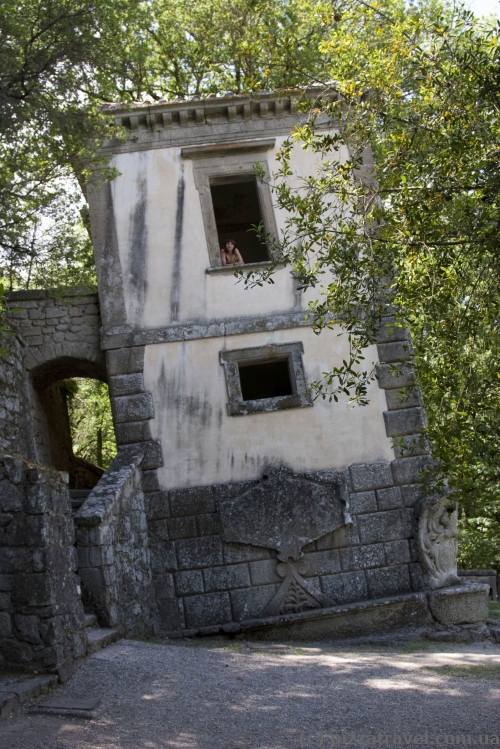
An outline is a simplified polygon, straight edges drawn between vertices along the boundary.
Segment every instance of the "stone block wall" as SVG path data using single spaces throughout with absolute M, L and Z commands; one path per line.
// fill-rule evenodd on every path
M 157 491 L 146 494 L 152 568 L 161 624 L 164 631 L 191 630 L 259 617 L 283 581 L 277 573 L 277 553 L 271 549 L 224 541 L 218 509 L 219 503 L 237 496 L 259 483 L 255 481 L 194 488 L 167 492 Z M 385 463 L 354 465 L 345 473 L 352 522 L 322 537 L 304 548 L 305 578 L 312 588 L 327 597 L 335 604 L 343 604 L 422 590 L 426 587 L 415 546 L 416 520 L 414 506 L 420 498 L 419 474 L 423 466 L 422 457 L 408 457 Z M 305 474 L 307 478 L 317 481 L 329 481 L 333 472 L 324 471 Z
M 90 289 L 80 288 L 70 289 L 21 291 L 11 292 L 8 296 L 8 316 L 14 323 L 28 346 L 25 358 L 25 366 L 30 371 L 47 362 L 56 362 L 59 358 L 67 357 L 95 363 L 101 370 L 105 379 L 104 357 L 100 345 L 100 314 L 97 294 Z
M 10 668 L 27 668 L 64 674 L 74 660 L 86 654 L 87 641 L 77 568 L 74 528 L 66 475 L 34 466 L 24 461 L 3 455 L 0 459 L 0 658 L 3 666 Z
M 25 370 L 23 397 L 29 411 L 31 444 L 28 449 L 6 448 L 16 453 L 30 458 L 38 463 L 55 466 L 60 470 L 69 470 L 61 453 L 67 453 L 67 461 L 71 452 L 69 442 L 69 424 L 61 430 L 57 422 L 67 420 L 66 410 L 55 383 L 68 377 L 87 376 L 106 381 L 107 375 L 104 357 L 100 345 L 100 331 L 101 321 L 97 294 L 90 289 L 77 289 L 17 291 L 7 294 L 7 320 L 20 335 L 24 343 L 21 360 Z M 49 423 L 47 416 L 48 411 L 54 416 L 53 423 Z M 60 438 L 54 441 L 54 434 Z
M 0 450 L 31 458 L 33 452 L 31 422 L 28 404 L 28 382 L 23 363 L 25 345 L 17 335 L 6 335 L 0 335 L 0 348 L 6 349 L 6 356 L 0 354 Z
M 82 584 L 84 603 L 97 614 L 100 624 L 111 627 L 119 626 L 124 633 L 144 634 L 153 630 L 156 608 L 152 590 L 147 528 L 140 468 L 145 449 L 136 446 L 122 449 L 75 516 L 78 559 L 78 570 Z

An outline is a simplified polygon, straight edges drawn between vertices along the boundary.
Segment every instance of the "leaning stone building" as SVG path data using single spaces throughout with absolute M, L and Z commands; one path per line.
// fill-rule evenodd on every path
M 366 358 L 381 362 L 365 408 L 312 400 L 307 385 L 347 355 L 345 338 L 332 329 L 315 336 L 306 311 L 311 293 L 301 293 L 286 268 L 278 266 L 273 284 L 246 290 L 231 266 L 222 266 L 220 250 L 229 237 L 235 240 L 246 266 L 254 270 L 270 264 L 267 249 L 248 229 L 261 222 L 268 233 L 278 235 L 287 217 L 274 206 L 268 184 L 255 178 L 255 162 L 267 176 L 273 172 L 275 155 L 299 117 L 294 96 L 265 94 L 188 100 L 109 110 L 128 135 L 103 147 L 119 176 L 92 189 L 89 200 L 99 297 L 77 290 L 70 293 L 30 292 L 12 294 L 12 318 L 19 336 L 12 348 L 12 393 L 8 395 L 2 448 L 26 456 L 27 462 L 6 459 L 2 495 L 8 496 L 15 464 L 21 472 L 19 514 L 27 516 L 31 463 L 51 466 L 69 475 L 75 504 L 84 499 L 65 538 L 68 548 L 76 548 L 69 574 L 86 610 L 103 625 L 134 634 L 148 631 L 173 636 L 219 632 L 250 632 L 259 637 L 333 637 L 413 624 L 474 622 L 487 618 L 484 588 L 456 585 L 456 510 L 449 499 L 422 498 L 419 479 L 431 456 L 418 436 L 426 420 L 417 391 L 403 400 L 400 389 L 412 385 L 410 370 L 399 366 L 410 355 L 407 335 L 387 321 Z M 93 376 L 108 382 L 119 454 L 105 475 L 72 456 L 67 420 L 54 383 L 70 376 Z M 14 642 L 23 642 L 18 618 L 30 616 L 42 643 L 41 611 L 29 612 L 7 591 L 2 630 L 4 658 Z M 314 155 L 296 148 L 290 161 L 293 174 L 304 175 L 315 169 Z M 27 659 L 34 657 L 39 641 L 26 643 Z M 11 543 L 11 558 L 23 543 L 18 534 Z M 72 629 L 83 640 L 81 618 Z M 47 505 L 41 514 L 62 512 Z

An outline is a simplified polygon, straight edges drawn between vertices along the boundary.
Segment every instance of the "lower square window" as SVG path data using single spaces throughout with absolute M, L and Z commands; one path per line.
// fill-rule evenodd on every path
M 300 408 L 312 405 L 312 400 L 307 388 L 302 359 L 303 346 L 301 342 L 220 352 L 220 359 L 225 371 L 229 399 L 228 406 L 228 415 L 243 415 L 292 408 Z

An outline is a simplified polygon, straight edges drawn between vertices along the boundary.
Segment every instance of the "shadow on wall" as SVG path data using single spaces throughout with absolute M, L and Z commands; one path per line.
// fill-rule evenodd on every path
M 107 383 L 107 376 L 101 365 L 88 361 L 65 357 L 42 364 L 32 372 L 35 436 L 40 462 L 70 474 L 70 489 L 93 489 L 116 453 L 116 448 Z

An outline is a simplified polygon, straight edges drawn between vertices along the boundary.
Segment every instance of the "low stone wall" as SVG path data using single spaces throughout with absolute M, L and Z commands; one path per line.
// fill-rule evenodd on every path
M 144 448 L 140 447 L 122 448 L 75 516 L 77 531 L 78 570 L 81 580 L 85 604 L 93 609 L 102 625 L 120 628 L 125 634 L 143 634 L 153 630 L 155 618 L 155 603 L 152 594 L 150 565 L 146 519 L 140 467 L 144 454 Z
M 221 509 L 225 503 L 259 485 L 259 480 L 171 491 L 152 492 L 146 495 L 152 567 L 162 627 L 167 631 L 183 629 L 189 630 L 260 617 L 284 580 L 279 573 L 276 550 L 250 544 L 227 542 L 221 524 Z M 421 496 L 417 480 L 426 457 L 399 458 L 391 464 L 354 465 L 340 477 L 334 470 L 305 474 L 300 478 L 328 484 L 343 481 L 348 494 L 347 510 L 351 521 L 303 547 L 303 577 L 312 592 L 323 605 L 345 604 L 426 589 L 426 581 L 418 560 L 415 540 L 417 524 L 414 508 Z
M 43 469 L 4 455 L 0 457 L 0 655 L 3 667 L 32 669 L 55 672 L 63 678 L 74 660 L 84 655 L 87 647 L 87 634 L 84 628 L 84 612 L 81 600 L 79 580 L 76 574 L 77 563 L 70 497 L 65 474 Z

